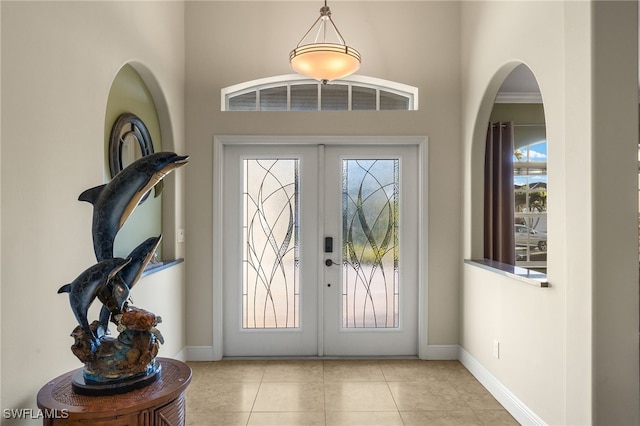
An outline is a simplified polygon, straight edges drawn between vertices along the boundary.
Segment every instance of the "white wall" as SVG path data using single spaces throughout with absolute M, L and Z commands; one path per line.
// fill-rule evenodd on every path
M 288 63 L 288 54 L 318 16 L 319 4 L 303 2 L 189 2 L 186 7 L 187 83 L 187 149 L 192 156 L 187 175 L 187 224 L 188 282 L 187 303 L 188 345 L 202 349 L 211 348 L 213 340 L 211 240 L 221 237 L 212 233 L 212 190 L 213 135 L 425 135 L 429 137 L 429 244 L 428 275 L 429 295 L 429 345 L 457 345 L 459 322 L 458 304 L 460 220 L 460 165 L 459 86 L 460 70 L 459 19 L 460 3 L 451 2 L 337 2 L 331 6 L 333 19 L 349 44 L 357 48 L 363 56 L 363 64 L 358 74 L 397 81 L 418 87 L 420 92 L 420 110 L 415 112 L 258 112 L 220 112 L 220 88 L 248 80 L 292 73 Z
M 130 61 L 138 68 L 158 102 L 159 114 L 164 117 L 163 140 L 179 152 L 184 154 L 184 3 L 174 2 L 4 2 L 0 2 L 2 47 L 2 139 L 0 183 L 3 205 L 1 221 L 2 286 L 1 315 L 2 408 L 35 408 L 36 392 L 49 380 L 81 365 L 69 349 L 73 341 L 69 335 L 76 325 L 66 296 L 55 294 L 60 286 L 71 281 L 95 262 L 91 239 L 91 206 L 76 199 L 84 189 L 103 183 L 105 159 L 104 133 L 106 104 L 112 81 L 121 67 Z M 131 295 L 142 308 L 156 300 L 159 309 L 171 309 L 171 305 L 163 302 L 172 296 L 174 308 L 168 312 L 157 311 L 166 321 L 160 328 L 169 343 L 160 352 L 162 356 L 174 356 L 184 343 L 183 314 L 184 268 L 183 264 L 173 271 L 165 271 L 142 279 Z M 156 283 L 164 290 L 169 275 L 174 287 L 169 294 L 159 292 L 149 295 Z M 174 221 L 180 214 L 174 205 L 168 216 Z M 183 197 L 179 180 L 174 194 Z M 182 250 L 171 246 L 172 253 Z M 174 318 L 178 324 L 168 324 Z
M 497 89 L 510 70 L 520 61 L 528 65 L 536 76 L 543 96 L 547 128 L 549 163 L 549 289 L 538 288 L 467 265 L 463 269 L 461 346 L 547 424 L 638 424 L 638 279 L 637 250 L 637 176 L 636 154 L 638 139 L 637 108 L 637 6 L 635 2 L 603 3 L 593 6 L 591 2 L 466 2 L 462 9 L 462 112 L 464 155 L 464 257 L 482 257 L 482 168 L 486 125 Z M 493 340 L 500 341 L 500 359 L 493 357 Z
M 164 344 L 160 347 L 159 356 L 175 358 L 185 360 L 184 352 L 186 345 L 185 325 L 186 321 L 186 309 L 185 300 L 186 286 L 184 285 L 185 263 L 184 262 L 153 273 L 140 279 L 132 291 L 134 305 L 150 311 L 161 317 L 162 321 L 157 327 L 161 332 L 165 340 Z

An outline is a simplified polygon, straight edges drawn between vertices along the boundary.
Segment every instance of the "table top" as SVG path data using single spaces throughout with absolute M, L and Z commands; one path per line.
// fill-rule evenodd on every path
M 120 415 L 136 412 L 144 409 L 161 405 L 172 400 L 185 390 L 191 379 L 191 368 L 185 363 L 177 360 L 166 358 L 157 358 L 162 367 L 161 375 L 157 380 L 145 387 L 125 393 L 106 396 L 91 396 L 78 394 L 73 391 L 71 383 L 73 375 L 80 369 L 68 372 L 50 381 L 39 390 L 37 397 L 38 408 L 53 410 L 66 410 L 71 415 L 80 415 L 84 413 L 111 415 L 116 412 Z

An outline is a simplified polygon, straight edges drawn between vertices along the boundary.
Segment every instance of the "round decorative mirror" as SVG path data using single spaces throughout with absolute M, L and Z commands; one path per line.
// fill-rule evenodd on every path
M 112 178 L 123 169 L 136 160 L 154 152 L 152 141 L 147 128 L 142 120 L 134 114 L 130 113 L 124 113 L 118 117 L 112 128 L 110 139 L 109 154 L 109 163 L 111 176 Z
M 148 129 L 142 120 L 134 114 L 130 113 L 124 113 L 117 118 L 112 128 L 109 143 L 109 163 L 111 178 L 135 161 L 143 157 L 154 153 L 152 141 Z M 148 192 L 140 201 L 141 204 L 148 198 Z

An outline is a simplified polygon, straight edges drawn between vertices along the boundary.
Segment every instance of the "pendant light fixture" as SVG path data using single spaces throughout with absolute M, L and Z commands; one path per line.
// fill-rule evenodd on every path
M 359 69 L 361 62 L 361 56 L 357 50 L 345 44 L 344 39 L 335 25 L 331 17 L 331 12 L 325 0 L 324 5 L 320 10 L 320 16 L 313 24 L 297 45 L 290 53 L 289 58 L 291 66 L 298 73 L 320 81 L 325 84 L 329 81 L 346 77 Z M 338 42 L 331 42 L 327 40 L 327 35 L 336 37 Z

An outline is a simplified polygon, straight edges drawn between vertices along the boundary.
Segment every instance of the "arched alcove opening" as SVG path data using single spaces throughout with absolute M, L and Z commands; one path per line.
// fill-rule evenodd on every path
M 541 94 L 535 76 L 527 65 L 515 62 L 503 66 L 494 76 L 486 91 L 478 116 L 474 133 L 472 168 L 472 256 L 477 259 L 484 258 L 484 218 L 487 213 L 484 209 L 485 153 L 487 134 L 487 126 L 496 123 L 513 123 L 513 155 L 508 161 L 513 170 L 513 181 L 510 185 L 513 189 L 514 203 L 511 212 L 514 221 L 515 265 L 545 273 L 547 254 L 547 192 L 548 188 L 547 173 L 547 147 L 545 117 Z
M 175 151 L 172 126 L 168 107 L 161 88 L 156 79 L 147 67 L 139 63 L 129 63 L 122 66 L 113 79 L 107 103 L 105 117 L 105 181 L 111 180 L 113 173 L 110 166 L 112 152 L 110 152 L 111 139 L 119 136 L 111 134 L 116 124 L 125 114 L 135 117 L 146 130 L 151 141 L 150 152 Z M 176 231 L 175 220 L 175 180 L 170 173 L 163 181 L 162 190 L 157 192 L 152 190 L 149 196 L 138 206 L 117 235 L 113 252 L 117 256 L 125 256 L 142 241 L 151 236 L 163 235 L 163 240 L 157 254 L 158 259 L 176 259 L 175 238 Z M 124 167 L 129 162 L 143 155 L 138 146 L 137 141 L 124 141 L 120 141 L 130 148 L 129 158 L 121 159 Z

